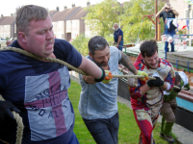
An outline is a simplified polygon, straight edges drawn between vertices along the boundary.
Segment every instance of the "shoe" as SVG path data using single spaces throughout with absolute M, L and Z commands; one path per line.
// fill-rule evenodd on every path
M 160 133 L 160 137 L 161 137 L 170 143 L 174 143 L 174 141 L 175 141 L 173 137 L 169 135 L 165 135 L 164 133 Z

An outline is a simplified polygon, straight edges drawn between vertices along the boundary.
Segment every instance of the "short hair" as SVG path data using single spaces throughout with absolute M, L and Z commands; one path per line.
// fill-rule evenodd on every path
M 149 57 L 153 56 L 157 51 L 158 53 L 158 49 L 157 42 L 154 40 L 145 40 L 145 42 L 144 40 L 140 46 L 140 50 L 143 57 Z
M 17 15 L 16 18 L 16 22 L 17 34 L 20 31 L 25 32 L 27 35 L 28 31 L 28 26 L 30 22 L 30 21 L 34 20 L 38 21 L 39 20 L 45 20 L 48 16 L 48 11 L 44 8 L 39 6 L 33 5 L 25 5 L 18 9 L 16 15 Z
M 102 50 L 106 48 L 108 45 L 109 47 L 108 41 L 107 43 L 106 39 L 101 36 L 95 36 L 91 38 L 88 43 L 89 52 L 94 55 L 94 52 L 97 50 Z
M 114 26 L 120 27 L 119 26 L 119 24 L 118 23 L 114 23 L 113 27 Z

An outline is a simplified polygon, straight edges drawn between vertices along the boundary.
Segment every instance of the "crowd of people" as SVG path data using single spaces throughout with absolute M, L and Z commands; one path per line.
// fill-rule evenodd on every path
M 95 36 L 90 39 L 88 43 L 88 56 L 84 57 L 69 43 L 64 40 L 55 38 L 53 28 L 52 21 L 48 12 L 45 8 L 34 5 L 25 5 L 18 9 L 16 15 L 17 40 L 11 42 L 7 42 L 7 45 L 29 52 L 39 57 L 46 58 L 60 59 L 83 71 L 86 75 L 79 74 L 81 87 L 82 87 L 79 104 L 79 111 L 86 126 L 96 143 L 101 144 L 118 144 L 119 117 L 117 104 L 118 88 L 118 79 L 112 76 L 119 74 L 119 65 L 121 64 L 130 71 L 134 75 L 143 76 L 135 80 L 135 85 L 129 85 L 132 108 L 136 122 L 141 132 L 139 138 L 139 144 L 154 144 L 155 142 L 152 133 L 160 113 L 163 115 L 162 124 L 160 135 L 169 142 L 175 142 L 171 134 L 171 129 L 175 121 L 175 117 L 174 113 L 176 106 L 175 98 L 178 92 L 184 87 L 189 89 L 187 76 L 182 72 L 175 72 L 171 63 L 164 59 L 159 58 L 157 42 L 154 40 L 145 40 L 140 45 L 140 54 L 133 65 L 128 56 L 122 52 L 123 44 L 123 32 L 119 27 L 117 23 L 114 24 L 114 46 L 109 46 L 107 40 L 101 36 Z M 40 61 L 13 51 L 8 50 L 0 52 L 0 94 L 7 101 L 0 101 L 0 143 L 15 143 L 16 135 L 16 123 L 13 117 L 12 111 L 17 112 L 22 117 L 24 128 L 22 144 L 79 144 L 78 140 L 73 130 L 75 118 L 73 108 L 68 95 L 68 89 L 70 86 L 70 77 L 69 73 L 70 69 L 66 66 L 56 63 L 50 62 L 46 60 Z M 169 9 L 173 18 L 178 14 L 167 5 L 157 15 L 164 19 L 170 15 L 166 9 Z M 168 51 L 167 44 L 164 50 Z M 133 82 L 133 77 L 128 80 Z M 172 46 L 172 52 L 175 47 Z

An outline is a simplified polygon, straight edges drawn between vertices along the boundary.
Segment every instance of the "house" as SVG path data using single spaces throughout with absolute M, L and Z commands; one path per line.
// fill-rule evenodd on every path
M 49 11 L 51 17 L 53 22 L 53 28 L 55 35 L 55 37 L 63 39 L 65 39 L 68 41 L 74 39 L 81 34 L 85 35 L 85 30 L 87 30 L 89 31 L 89 28 L 86 28 L 85 23 L 83 17 L 85 17 L 87 13 L 87 10 L 84 8 L 80 7 L 76 7 L 74 3 L 71 8 L 64 7 L 64 8 L 61 12 L 57 6 L 56 10 Z M 0 19 L 0 38 L 6 39 L 7 38 L 14 38 L 16 37 L 16 33 L 15 18 L 14 16 L 5 16 L 7 17 L 1 16 Z M 89 4 L 91 3 L 87 3 L 87 6 L 91 5 Z M 90 34 L 90 32 L 87 32 L 88 33 Z
M 68 41 L 69 41 L 76 38 L 79 35 L 85 32 L 84 29 L 85 25 L 84 24 L 84 20 L 82 18 L 88 13 L 83 9 L 85 8 L 79 7 L 75 7 L 75 5 L 72 5 L 72 8 L 70 8 L 64 7 L 64 9 L 63 11 L 59 11 L 52 16 L 53 26 L 54 32 L 56 37 L 58 38 L 62 38 L 67 40 Z
M 6 39 L 7 38 L 13 38 L 15 35 L 16 30 L 15 29 L 15 18 L 12 14 L 12 16 L 5 16 L 1 15 L 0 20 L 0 38 Z

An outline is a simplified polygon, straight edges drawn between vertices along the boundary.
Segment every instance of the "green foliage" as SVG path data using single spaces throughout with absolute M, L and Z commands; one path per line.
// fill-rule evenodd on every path
M 106 38 L 110 44 L 113 43 L 113 25 L 115 22 L 120 24 L 120 26 L 124 33 L 124 43 L 134 43 L 139 40 L 152 39 L 156 38 L 155 37 L 155 26 L 152 21 L 150 21 L 147 17 L 147 15 L 152 15 L 152 20 L 155 21 L 154 14 L 155 16 L 155 1 L 153 0 L 130 0 L 129 2 L 125 2 L 124 5 L 120 5 L 117 1 L 118 0 L 104 0 L 104 1 L 98 4 L 89 7 L 87 16 L 85 17 L 86 23 L 90 28 L 93 32 Z M 158 6 L 159 4 L 158 10 L 160 10 L 164 3 L 165 2 L 159 1 Z M 163 28 L 161 26 L 162 30 L 163 32 Z
M 123 13 L 122 17 L 123 29 L 124 33 L 125 41 L 130 42 L 137 42 L 135 41 L 139 39 L 139 40 L 150 39 L 154 37 L 155 30 L 155 26 L 154 25 L 145 15 L 152 15 L 154 10 L 153 4 L 153 0 L 131 0 L 128 4 L 130 8 L 128 10 L 128 6 L 126 5 L 124 6 L 124 10 L 127 11 Z
M 81 35 L 79 36 L 75 39 L 72 41 L 72 45 L 84 56 L 88 55 L 88 41 L 90 40 L 83 35 Z
M 100 3 L 89 7 L 88 9 L 88 13 L 86 17 L 85 16 L 86 22 L 86 23 L 90 28 L 93 31 L 99 35 L 103 36 L 104 37 L 112 33 L 113 31 L 113 24 L 118 21 L 119 16 L 121 9 L 120 4 L 115 0 L 104 0 L 104 1 Z

